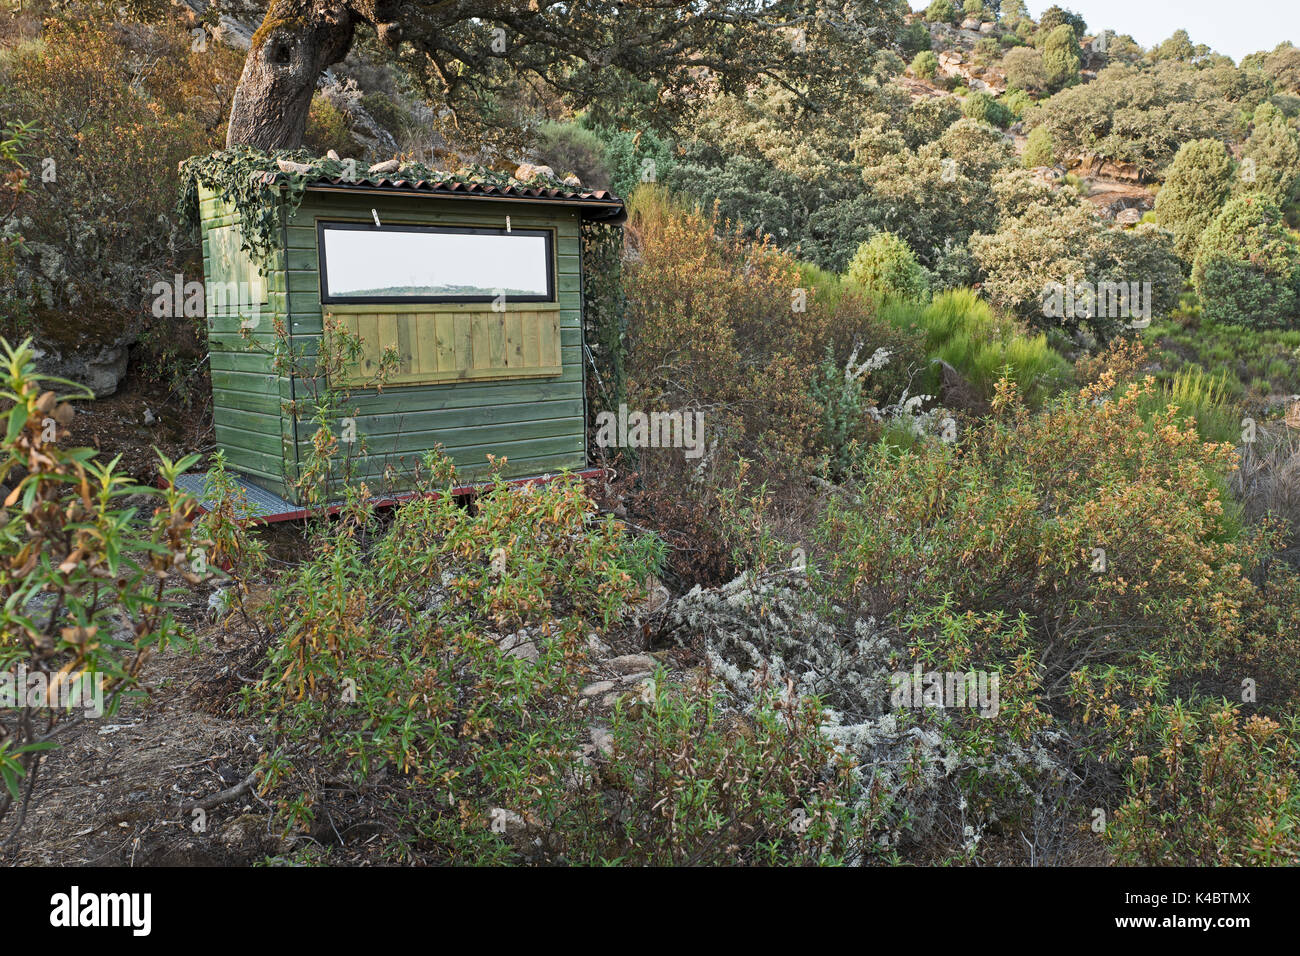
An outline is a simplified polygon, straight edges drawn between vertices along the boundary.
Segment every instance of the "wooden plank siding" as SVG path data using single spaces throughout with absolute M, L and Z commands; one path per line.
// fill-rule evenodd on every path
M 326 306 L 325 320 L 337 319 L 345 337 L 358 339 L 362 352 L 358 363 L 338 377 L 341 384 L 362 387 L 375 381 L 390 350 L 397 362 L 383 378 L 385 386 L 429 384 L 451 381 L 553 377 L 563 374 L 559 310 L 555 308 L 494 312 L 489 308 L 456 312 L 408 307 L 402 311 L 374 311 L 369 306 Z
M 486 476 L 488 454 L 509 459 L 503 475 L 512 478 L 586 466 L 586 454 L 578 211 L 571 207 L 403 196 L 357 196 L 308 192 L 298 210 L 282 224 L 283 248 L 275 255 L 255 327 L 240 329 L 249 316 L 225 310 L 211 316 L 211 363 L 218 445 L 225 449 L 233 467 L 298 504 L 288 483 L 310 451 L 314 427 L 309 398 L 316 388 L 314 362 L 325 335 L 327 313 L 362 342 L 362 360 L 376 363 L 385 348 L 393 347 L 401 358 L 399 369 L 379 388 L 360 387 L 368 369 L 349 370 L 329 384 L 344 392 L 340 418 L 353 418 L 358 443 L 342 445 L 332 471 L 368 482 L 375 493 L 407 487 L 405 476 L 430 448 L 441 445 L 466 481 Z M 508 214 L 513 227 L 555 230 L 556 302 L 506 304 L 505 312 L 492 312 L 491 304 L 441 303 L 426 305 L 322 305 L 317 254 L 317 219 L 372 221 L 372 208 L 385 223 L 503 227 Z M 238 224 L 222 202 L 203 196 L 205 271 L 210 281 L 227 280 L 230 236 L 219 232 L 209 240 L 210 230 Z M 288 330 L 302 373 L 297 377 L 276 375 L 270 355 L 277 320 Z
M 281 396 L 291 385 L 273 369 L 274 331 L 276 320 L 285 318 L 283 252 L 273 256 L 264 275 L 239 248 L 239 219 L 230 205 L 205 189 L 200 196 L 200 203 L 209 341 L 209 362 L 213 391 L 216 444 L 225 454 L 230 467 L 280 495 L 288 495 L 294 445 L 284 443 L 286 425 Z

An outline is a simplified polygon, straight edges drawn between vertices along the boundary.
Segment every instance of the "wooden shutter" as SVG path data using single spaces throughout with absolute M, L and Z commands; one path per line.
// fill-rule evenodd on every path
M 362 353 L 356 365 L 346 370 L 340 384 L 358 386 L 374 384 L 383 355 L 391 349 L 397 353 L 397 366 L 384 377 L 384 385 L 414 385 L 466 380 L 503 379 L 555 376 L 562 374 L 560 315 L 559 309 L 494 311 L 366 311 L 366 306 L 334 307 L 324 309 L 327 328 L 338 322 L 345 334 L 359 338 Z

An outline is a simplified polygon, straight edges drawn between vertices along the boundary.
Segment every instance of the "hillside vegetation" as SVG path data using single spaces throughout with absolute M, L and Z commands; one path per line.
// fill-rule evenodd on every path
M 278 168 L 333 175 L 347 159 L 395 178 L 433 173 L 612 190 L 628 203 L 625 227 L 583 227 L 590 448 L 605 477 L 518 488 L 497 477 L 463 503 L 452 463 L 431 451 L 413 476 L 424 496 L 388 509 L 377 487 L 349 486 L 341 511 L 275 529 L 250 520 L 213 433 L 205 317 L 159 311 L 157 288 L 203 281 L 190 159 L 221 151 L 249 37 L 266 10 L 253 1 L 223 5 L 28 3 L 0 19 L 0 668 L 108 677 L 111 709 L 146 715 L 163 700 L 194 722 L 233 728 L 223 788 L 139 761 L 121 773 L 172 821 L 149 836 L 153 862 L 775 865 L 799 864 L 1274 865 L 1300 861 L 1300 48 L 1287 41 L 1234 62 L 1178 30 L 1150 49 L 1054 5 L 1035 21 L 1021 2 L 867 3 L 881 39 L 820 108 L 766 71 L 739 84 L 699 69 L 687 94 L 649 76 L 587 103 L 502 58 L 489 89 L 440 89 L 368 25 L 316 88 L 300 150 L 236 150 L 201 162 L 225 176 Z M 79 826 L 59 763 L 52 730 L 0 714 L 0 852 L 28 862 L 109 852 Z M 698 456 L 665 447 L 597 447 L 595 415 L 620 409 L 701 414 L 706 433 Z M 322 504 L 345 395 L 310 409 L 317 429 L 301 492 Z M 216 507 L 195 514 L 173 479 L 203 467 Z M 76 721 L 66 718 L 58 741 L 75 748 Z

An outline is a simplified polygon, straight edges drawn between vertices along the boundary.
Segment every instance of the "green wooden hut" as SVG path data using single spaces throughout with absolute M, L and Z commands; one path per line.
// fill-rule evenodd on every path
M 620 222 L 626 215 L 621 200 L 607 192 L 545 186 L 412 178 L 310 179 L 294 204 L 284 200 L 290 176 L 265 171 L 266 209 L 257 211 L 277 237 L 260 265 L 247 250 L 238 206 L 210 188 L 199 187 L 216 441 L 233 469 L 267 495 L 263 510 L 301 505 L 294 486 L 315 434 L 311 396 L 323 383 L 314 358 L 335 329 L 361 350 L 329 371 L 335 385 L 348 389 L 348 420 L 335 423 L 350 473 L 377 488 L 400 491 L 413 463 L 440 444 L 467 482 L 486 476 L 489 454 L 507 459 L 505 478 L 527 478 L 587 467 L 580 225 L 588 219 Z M 287 345 L 302 360 L 287 368 L 273 357 Z

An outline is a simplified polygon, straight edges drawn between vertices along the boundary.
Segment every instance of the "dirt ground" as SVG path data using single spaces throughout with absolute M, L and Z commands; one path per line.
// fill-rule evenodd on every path
M 148 664 L 144 683 L 149 699 L 124 703 L 115 715 L 81 721 L 61 738 L 61 746 L 42 762 L 38 786 L 12 862 L 30 865 L 85 865 L 118 866 L 247 864 L 278 851 L 280 843 L 268 828 L 269 809 L 250 794 L 212 808 L 203 820 L 181 810 L 183 802 L 208 797 L 238 785 L 253 769 L 261 749 L 261 727 L 254 721 L 210 714 L 210 682 L 234 647 L 219 629 L 206 624 L 206 596 L 195 591 L 194 602 L 177 616 L 199 626 L 194 647 L 173 646 Z
M 154 447 L 172 459 L 187 453 L 196 452 L 205 454 L 211 451 L 214 443 L 211 419 L 210 397 L 195 404 L 201 407 L 181 408 L 146 382 L 133 370 L 116 393 L 91 401 L 73 401 L 76 413 L 68 428 L 69 436 L 65 444 L 71 447 L 94 447 L 110 457 L 122 454 L 121 467 L 139 482 L 152 485 L 157 481 L 157 458 Z

